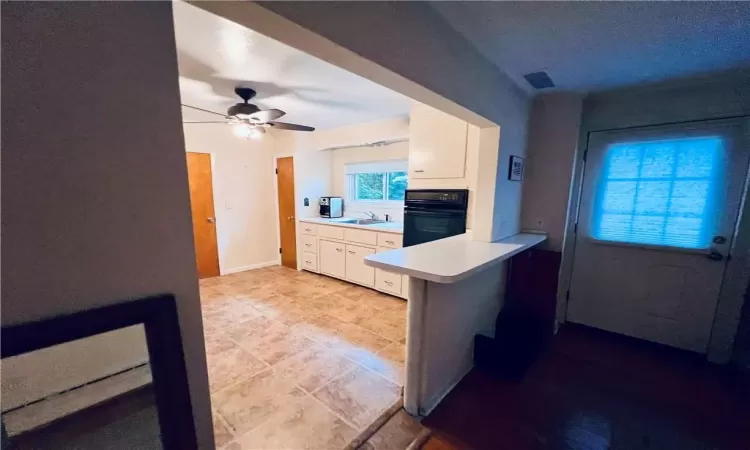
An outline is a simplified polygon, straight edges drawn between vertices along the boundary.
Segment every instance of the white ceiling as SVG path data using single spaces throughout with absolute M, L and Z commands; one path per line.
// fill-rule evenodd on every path
M 534 91 L 523 78 L 522 74 L 546 70 L 560 90 L 593 91 L 735 68 L 750 65 L 750 2 L 569 2 L 432 2 L 432 6 L 460 33 L 473 43 L 477 49 L 527 91 Z
M 349 125 L 408 115 L 412 100 L 386 88 L 232 22 L 180 1 L 174 1 L 173 6 L 182 103 L 222 113 L 231 105 L 241 101 L 232 90 L 240 84 L 254 89 L 259 93 L 251 102 L 263 109 L 276 108 L 288 113 L 279 121 L 302 124 L 322 129 Z M 183 107 L 186 120 L 216 120 L 215 116 L 191 112 Z

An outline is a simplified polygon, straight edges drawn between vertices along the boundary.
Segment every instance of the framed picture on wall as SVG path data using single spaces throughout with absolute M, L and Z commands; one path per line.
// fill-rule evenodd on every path
M 511 154 L 510 159 L 508 175 L 508 179 L 512 181 L 522 181 L 523 177 L 524 169 L 524 158 L 512 155 Z

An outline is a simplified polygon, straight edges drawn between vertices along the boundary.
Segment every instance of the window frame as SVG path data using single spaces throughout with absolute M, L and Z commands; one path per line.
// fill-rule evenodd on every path
M 405 171 L 389 171 L 387 172 L 362 172 L 346 174 L 346 179 L 347 203 L 355 205 L 370 205 L 374 206 L 379 205 L 385 207 L 390 207 L 403 205 L 404 200 L 392 200 L 388 199 L 389 190 L 388 181 L 388 174 L 393 173 L 408 173 Z M 383 182 L 383 199 L 357 199 L 357 189 L 358 185 L 357 176 L 364 173 L 380 174 Z

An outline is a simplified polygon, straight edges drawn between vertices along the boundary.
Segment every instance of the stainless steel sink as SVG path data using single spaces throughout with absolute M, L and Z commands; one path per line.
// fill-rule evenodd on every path
M 387 222 L 383 220 L 363 219 L 347 219 L 345 220 L 339 220 L 335 222 L 340 223 L 353 224 L 362 225 L 368 225 L 385 223 Z

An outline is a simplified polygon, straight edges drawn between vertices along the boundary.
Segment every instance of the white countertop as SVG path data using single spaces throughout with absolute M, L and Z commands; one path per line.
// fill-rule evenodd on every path
M 453 283 L 462 280 L 491 265 L 511 257 L 546 240 L 547 236 L 543 234 L 522 233 L 491 243 L 473 241 L 465 234 L 455 236 L 423 244 L 366 256 L 365 261 L 366 265 L 438 283 Z
M 399 222 L 387 222 L 375 224 L 362 225 L 347 223 L 341 223 L 341 221 L 346 220 L 357 219 L 352 217 L 332 218 L 334 219 L 316 217 L 318 218 L 301 218 L 299 222 L 304 222 L 344 227 L 383 232 L 403 234 L 403 223 Z

